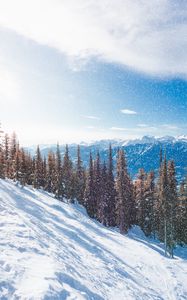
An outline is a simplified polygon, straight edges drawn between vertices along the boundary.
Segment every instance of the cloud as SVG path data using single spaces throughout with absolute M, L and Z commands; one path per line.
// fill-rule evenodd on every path
M 127 109 L 123 109 L 119 111 L 121 111 L 121 113 L 125 114 L 134 115 L 138 113 L 132 110 Z
M 90 129 L 95 129 L 95 127 L 93 126 L 88 126 L 85 128 Z
M 146 124 L 143 123 L 141 124 L 136 125 L 141 128 L 143 128 L 150 127 Z
M 178 130 L 179 128 L 179 127 L 175 125 L 165 124 L 160 126 L 163 128 L 169 130 Z
M 85 116 L 83 117 L 89 119 L 94 120 L 100 120 L 100 118 L 95 116 L 89 115 L 87 116 Z
M 118 127 L 111 127 L 110 130 L 117 131 L 129 131 L 129 129 L 128 128 Z
M 138 71 L 153 75 L 164 76 L 178 76 L 186 78 L 187 74 L 187 41 L 186 37 L 187 27 L 187 1 L 165 0 L 141 0 L 101 0 L 31 0 L 0 0 L 0 25 L 16 32 L 41 44 L 56 48 L 64 54 L 71 58 L 77 58 L 84 61 L 92 57 L 97 57 L 105 61 L 120 64 Z
M 139 133 L 154 132 L 158 130 L 160 128 L 152 126 L 140 127 L 128 127 L 130 128 L 124 127 L 116 127 L 114 126 L 110 128 L 110 130 L 121 131 L 126 131 L 136 133 L 138 134 Z

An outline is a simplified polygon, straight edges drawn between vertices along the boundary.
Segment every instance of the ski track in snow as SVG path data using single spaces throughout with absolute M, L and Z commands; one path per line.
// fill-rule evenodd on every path
M 182 300 L 187 299 L 187 248 L 176 248 L 176 255 L 174 260 L 164 257 L 163 245 L 146 239 L 138 227 L 132 229 L 127 236 L 122 236 L 114 229 L 107 229 L 97 222 L 88 218 L 82 206 L 66 204 L 52 198 L 49 194 L 26 187 L 22 188 L 9 181 L 0 180 L 0 299 L 35 299 L 66 299 L 70 300 L 77 299 L 85 299 L 102 300 L 106 299 L 117 300 L 129 300 L 133 299 L 142 300 L 152 299 L 157 300 Z

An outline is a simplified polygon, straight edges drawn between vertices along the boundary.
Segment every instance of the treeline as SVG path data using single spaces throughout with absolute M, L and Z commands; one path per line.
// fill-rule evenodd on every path
M 156 237 L 165 242 L 166 250 L 172 255 L 175 244 L 187 244 L 187 181 L 181 182 L 180 187 L 177 183 L 175 173 L 175 166 L 173 161 L 167 161 L 166 156 L 162 158 L 162 151 L 160 154 L 160 163 L 159 176 L 155 177 L 154 171 L 147 173 L 141 168 L 135 181 L 132 180 L 128 172 L 127 163 L 124 150 L 119 149 L 117 154 L 115 171 L 114 168 L 111 145 L 109 146 L 108 157 L 106 161 L 101 161 L 99 151 L 94 160 L 90 152 L 89 168 L 85 169 L 82 162 L 80 152 L 80 146 L 77 147 L 77 159 L 75 163 L 72 163 L 67 146 L 63 157 L 61 155 L 59 145 L 57 144 L 56 152 L 49 152 L 47 157 L 42 157 L 39 146 L 38 146 L 34 158 L 20 146 L 14 133 L 10 138 L 6 133 L 0 145 L 0 178 L 9 178 L 15 181 L 19 181 L 23 185 L 31 185 L 35 188 L 40 188 L 46 191 L 54 194 L 56 198 L 62 200 L 65 198 L 72 202 L 76 199 L 81 204 L 85 206 L 89 216 L 96 219 L 106 226 L 117 226 L 121 233 L 127 233 L 130 227 L 134 225 L 139 225 L 146 235 Z

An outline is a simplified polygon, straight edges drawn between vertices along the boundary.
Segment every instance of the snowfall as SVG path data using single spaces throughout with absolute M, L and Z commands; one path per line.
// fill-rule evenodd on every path
M 60 202 L 47 193 L 26 187 L 23 188 L 10 181 L 0 180 L 0 299 L 69 299 L 99 299 L 124 300 L 139 299 L 144 300 L 149 299 L 166 300 L 187 299 L 187 248 L 178 247 L 175 251 L 175 259 L 171 259 L 164 256 L 164 247 L 160 243 L 146 238 L 138 227 L 131 229 L 128 235 L 122 235 L 115 229 L 108 229 L 88 217 L 83 207 L 77 204 L 71 204 Z

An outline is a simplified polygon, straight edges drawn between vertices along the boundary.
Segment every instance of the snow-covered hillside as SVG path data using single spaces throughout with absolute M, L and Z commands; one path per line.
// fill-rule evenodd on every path
M 9 182 L 0 180 L 0 299 L 99 299 L 123 300 L 138 299 L 144 300 L 149 299 L 177 300 L 187 299 L 187 249 L 176 249 L 176 258 L 172 260 L 164 257 L 162 246 L 157 243 L 149 243 L 138 228 L 133 229 L 128 236 L 122 236 L 117 231 L 107 228 L 88 218 L 83 208 L 77 205 L 71 205 L 59 202 L 46 193 L 27 188 L 20 188 Z

